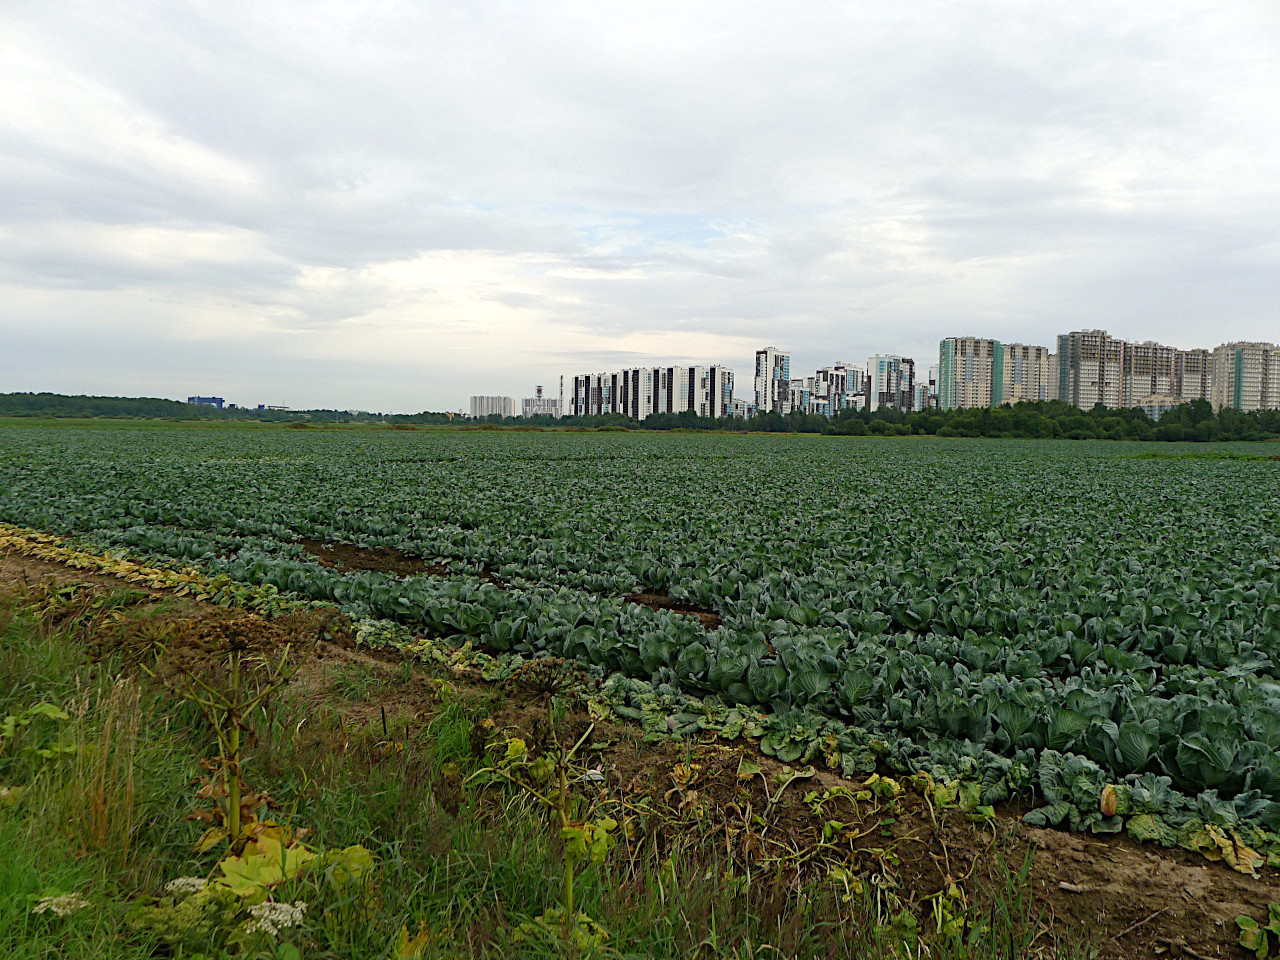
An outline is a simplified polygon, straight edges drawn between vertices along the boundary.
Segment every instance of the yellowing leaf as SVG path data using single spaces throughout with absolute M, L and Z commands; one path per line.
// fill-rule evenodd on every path
M 424 956 L 430 937 L 429 931 L 423 926 L 416 935 L 410 938 L 406 924 L 402 926 L 393 946 L 392 956 L 393 960 L 419 960 Z

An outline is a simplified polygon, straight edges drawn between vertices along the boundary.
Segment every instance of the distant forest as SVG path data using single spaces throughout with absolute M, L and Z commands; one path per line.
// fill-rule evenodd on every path
M 1026 402 L 994 408 L 930 410 L 905 414 L 893 408 L 872 412 L 845 410 L 830 420 L 822 416 L 798 413 L 758 415 L 747 420 L 736 418 L 708 419 L 689 412 L 652 415 L 640 421 L 620 415 L 557 419 L 549 417 L 519 418 L 488 417 L 476 422 L 512 426 L 576 427 L 594 429 L 676 430 L 681 429 L 805 433 L 836 435 L 929 435 L 950 437 L 1035 438 L 1198 441 L 1264 440 L 1280 438 L 1280 410 L 1243 413 L 1227 408 L 1215 415 L 1208 401 L 1199 400 L 1174 408 L 1155 423 L 1140 408 L 1114 409 L 1099 405 L 1086 412 L 1062 401 Z
M 993 409 L 928 410 L 906 414 L 896 410 L 844 411 L 832 419 L 799 413 L 759 415 L 749 419 L 700 417 L 691 412 L 652 415 L 641 422 L 619 414 L 558 419 L 550 417 L 465 419 L 450 413 L 386 414 L 327 410 L 283 411 L 213 408 L 164 399 L 69 396 L 47 393 L 0 393 L 0 417 L 119 418 L 333 423 L 358 422 L 393 425 L 462 425 L 483 428 L 515 427 L 596 430 L 701 430 L 842 435 L 932 435 L 946 437 L 1039 438 L 1194 441 L 1248 441 L 1280 438 L 1280 410 L 1241 412 L 1226 408 L 1216 414 L 1203 399 L 1176 407 L 1154 422 L 1140 408 L 1114 409 L 1099 405 L 1086 412 L 1061 401 L 1025 402 Z

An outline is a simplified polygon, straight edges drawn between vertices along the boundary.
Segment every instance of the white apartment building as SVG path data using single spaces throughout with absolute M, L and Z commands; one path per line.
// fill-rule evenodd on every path
M 931 408 L 933 401 L 930 391 L 930 387 L 928 383 L 923 381 L 919 381 L 915 384 L 913 408 L 916 411 L 926 410 Z
M 866 366 L 868 409 L 873 411 L 886 407 L 893 407 L 905 412 L 911 412 L 915 399 L 914 392 L 915 380 L 914 360 L 899 356 L 880 355 L 869 358 Z
M 530 398 L 522 398 L 522 416 L 526 418 L 537 416 L 559 417 L 559 405 L 557 399 L 543 396 L 543 387 L 539 384 L 535 389 L 535 396 Z
M 1280 347 L 1273 343 L 1255 342 L 1231 342 L 1216 347 L 1213 352 L 1213 378 L 1211 403 L 1215 412 L 1227 407 L 1244 412 L 1256 410 L 1280 409 Z
M 512 417 L 516 416 L 516 410 L 515 401 L 509 396 L 480 396 L 472 395 L 470 399 L 470 416 L 474 418 L 490 416 Z
M 806 377 L 803 381 L 793 380 L 791 391 L 792 409 L 801 410 L 806 413 L 832 417 L 845 409 L 863 409 L 865 405 L 866 375 L 862 367 L 844 362 L 839 362 L 829 367 L 820 368 L 813 377 Z M 797 395 L 796 385 L 802 382 L 804 386 L 804 395 Z
M 754 405 L 757 414 L 776 412 L 784 415 L 790 411 L 791 386 L 790 365 L 790 356 L 773 347 L 756 351 L 755 359 L 754 390 Z
M 640 421 L 653 414 L 675 414 L 691 411 L 701 416 L 717 418 L 731 415 L 734 381 L 733 371 L 719 365 L 703 366 L 680 366 L 631 368 L 611 373 L 585 374 L 574 377 L 568 404 L 569 416 L 593 416 L 612 413 L 622 414 Z
M 811 392 L 815 384 L 815 378 L 808 378 L 794 379 L 789 382 L 787 406 L 787 412 L 798 412 L 807 413 L 812 412 L 810 408 Z

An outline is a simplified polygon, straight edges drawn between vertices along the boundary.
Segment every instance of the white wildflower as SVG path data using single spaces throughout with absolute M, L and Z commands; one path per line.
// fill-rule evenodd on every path
M 307 905 L 304 901 L 297 901 L 291 905 L 286 903 L 268 901 L 250 907 L 249 912 L 255 918 L 245 926 L 245 933 L 261 932 L 273 937 L 279 934 L 279 930 L 300 925 Z
M 178 895 L 201 892 L 205 888 L 208 881 L 204 878 L 195 876 L 177 877 L 165 885 L 164 892 L 171 895 Z
M 73 894 L 43 897 L 32 909 L 33 914 L 52 913 L 59 917 L 66 917 L 78 910 L 88 906 L 88 901 L 79 895 Z

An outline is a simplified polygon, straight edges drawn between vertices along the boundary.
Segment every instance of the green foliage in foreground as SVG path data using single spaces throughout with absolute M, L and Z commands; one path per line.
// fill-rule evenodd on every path
M 0 433 L 0 520 L 81 536 L 99 549 L 123 549 L 338 605 L 353 616 L 397 621 L 419 631 L 520 654 L 569 656 L 596 668 L 624 709 L 676 733 L 728 726 L 741 736 L 747 713 L 769 713 L 762 747 L 786 762 L 820 759 L 848 773 L 876 766 L 976 784 L 982 806 L 1034 791 L 1044 803 L 1031 820 L 1212 850 L 1223 836 L 1262 856 L 1280 854 L 1280 469 L 1268 459 L 1134 459 L 1151 446 L 937 440 L 925 447 L 870 439 L 843 443 L 739 437 L 533 434 L 112 434 L 65 431 Z M 449 566 L 447 575 L 408 577 L 322 566 L 298 545 L 303 538 L 389 549 Z M 710 631 L 692 617 L 622 601 L 641 589 L 712 611 L 723 621 Z M 1108 785 L 1131 806 L 1108 812 L 1100 802 Z M 1240 450 L 1170 445 L 1156 452 Z
M 209 732 L 197 713 L 121 677 L 113 663 L 85 664 L 81 637 L 47 629 L 26 610 L 0 606 L 0 711 L 24 715 L 40 702 L 60 704 L 75 729 L 31 725 L 27 746 L 38 752 L 72 733 L 80 759 L 45 760 L 28 751 L 0 756 L 0 783 L 24 788 L 21 801 L 0 803 L 0 956 L 20 960 L 84 957 L 130 960 L 173 955 L 219 960 L 495 958 L 608 957 L 620 958 L 897 957 L 908 943 L 953 960 L 1015 960 L 1038 938 L 1040 916 L 1029 900 L 1025 864 L 973 910 L 953 901 L 933 919 L 883 913 L 886 894 L 865 902 L 844 898 L 834 883 L 796 892 L 789 877 L 736 878 L 696 834 L 679 857 L 640 845 L 593 868 L 578 879 L 578 902 L 610 935 L 604 949 L 569 950 L 556 940 L 514 934 L 554 908 L 560 883 L 559 858 L 538 805 L 510 796 L 462 793 L 460 816 L 444 810 L 432 787 L 449 774 L 477 773 L 470 745 L 477 706 L 447 699 L 427 724 L 405 717 L 361 728 L 306 697 L 282 697 L 255 718 L 255 745 L 246 763 L 259 787 L 270 792 L 298 825 L 314 828 L 313 846 L 334 849 L 360 841 L 378 857 L 370 885 L 334 881 L 328 870 L 292 874 L 270 888 L 276 908 L 251 914 L 274 920 L 271 927 L 245 928 L 242 908 L 225 892 L 204 896 L 200 882 L 219 855 L 192 853 L 201 827 L 183 818 L 199 805 L 190 782 L 198 761 L 210 751 Z M 387 736 L 401 748 L 385 751 Z

